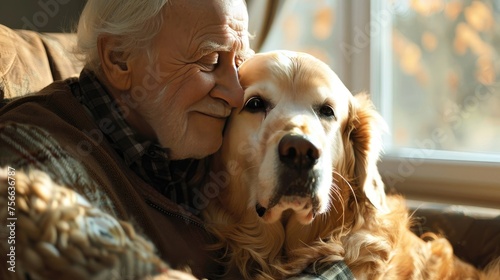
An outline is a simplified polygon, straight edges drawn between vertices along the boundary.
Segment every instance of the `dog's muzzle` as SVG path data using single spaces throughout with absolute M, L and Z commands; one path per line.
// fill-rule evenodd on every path
M 257 214 L 266 220 L 266 216 L 273 216 L 273 218 L 267 218 L 273 222 L 277 216 L 281 216 L 282 212 L 290 208 L 302 216 L 306 216 L 311 220 L 314 218 L 319 207 L 319 201 L 316 195 L 318 184 L 318 171 L 314 169 L 321 155 L 321 150 L 311 141 L 305 135 L 291 134 L 283 136 L 278 145 L 278 152 L 280 163 L 278 174 L 278 185 L 274 194 L 266 208 L 259 204 L 256 207 Z M 271 209 L 273 213 L 268 213 Z

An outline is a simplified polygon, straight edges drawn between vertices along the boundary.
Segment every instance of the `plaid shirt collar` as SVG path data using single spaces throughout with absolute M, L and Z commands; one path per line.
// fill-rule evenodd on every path
M 112 146 L 122 158 L 126 164 L 144 180 L 169 198 L 174 202 L 180 204 L 188 205 L 193 196 L 192 189 L 187 186 L 186 182 L 186 178 L 193 165 L 194 160 L 170 161 L 168 154 L 168 149 L 161 147 L 158 143 L 150 141 L 140 141 L 138 133 L 131 128 L 126 122 L 123 115 L 127 112 L 120 110 L 119 104 L 112 98 L 108 92 L 98 80 L 93 72 L 84 68 L 81 73 L 79 79 L 80 89 L 73 93 L 85 107 Z
M 317 267 L 316 262 L 308 266 L 300 275 L 289 278 L 287 280 L 351 280 L 355 279 L 355 278 L 351 271 L 344 261 L 338 261 L 333 263 L 321 264 Z

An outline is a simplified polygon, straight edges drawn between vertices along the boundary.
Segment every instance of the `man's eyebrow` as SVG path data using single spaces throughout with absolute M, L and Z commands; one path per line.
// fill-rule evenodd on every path
M 229 52 L 233 50 L 233 47 L 231 46 L 221 44 L 214 41 L 203 41 L 200 45 L 198 49 L 199 49 L 198 53 L 200 56 L 204 56 L 214 52 L 221 51 Z M 237 57 L 247 58 L 253 55 L 254 54 L 253 50 L 252 50 L 248 48 L 240 50 L 239 49 L 236 53 Z
M 213 52 L 220 51 L 231 51 L 231 47 L 224 45 L 218 43 L 214 41 L 203 41 L 199 47 L 198 49 L 198 53 L 203 56 L 209 54 Z

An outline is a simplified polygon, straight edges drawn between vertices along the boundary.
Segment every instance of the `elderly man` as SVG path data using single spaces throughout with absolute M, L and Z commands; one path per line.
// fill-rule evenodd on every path
M 0 111 L 0 165 L 19 172 L 23 170 L 41 170 L 56 183 L 73 189 L 91 203 L 120 220 L 133 222 L 155 246 L 161 259 L 173 267 L 188 267 L 197 277 L 212 277 L 221 273 L 219 266 L 206 251 L 205 245 L 211 238 L 198 217 L 202 204 L 195 202 L 204 194 L 196 193 L 189 181 L 198 166 L 196 160 L 214 153 L 221 145 L 224 124 L 232 109 L 242 105 L 243 92 L 238 80 L 237 67 L 251 53 L 247 31 L 248 17 L 244 0 L 107 0 L 89 0 L 82 13 L 78 26 L 78 50 L 86 64 L 79 77 L 53 83 L 37 94 L 11 102 Z M 18 267 L 42 277 L 61 274 L 36 271 L 33 262 L 23 265 L 21 261 Z M 104 235 L 109 234 L 110 227 L 102 224 L 92 223 Z M 42 262 L 48 258 L 40 251 L 33 250 Z M 138 275 L 116 275 L 119 278 L 142 276 Z M 18 226 L 19 237 L 27 229 Z

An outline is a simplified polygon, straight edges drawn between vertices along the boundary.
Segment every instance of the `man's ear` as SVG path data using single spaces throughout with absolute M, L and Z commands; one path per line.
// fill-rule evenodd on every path
M 109 85 L 118 90 L 123 91 L 129 90 L 131 86 L 131 70 L 129 64 L 128 56 L 122 52 L 118 52 L 114 50 L 114 46 L 118 43 L 117 39 L 113 37 L 104 35 L 99 37 L 97 42 L 98 51 L 101 63 L 102 71 L 106 78 Z

